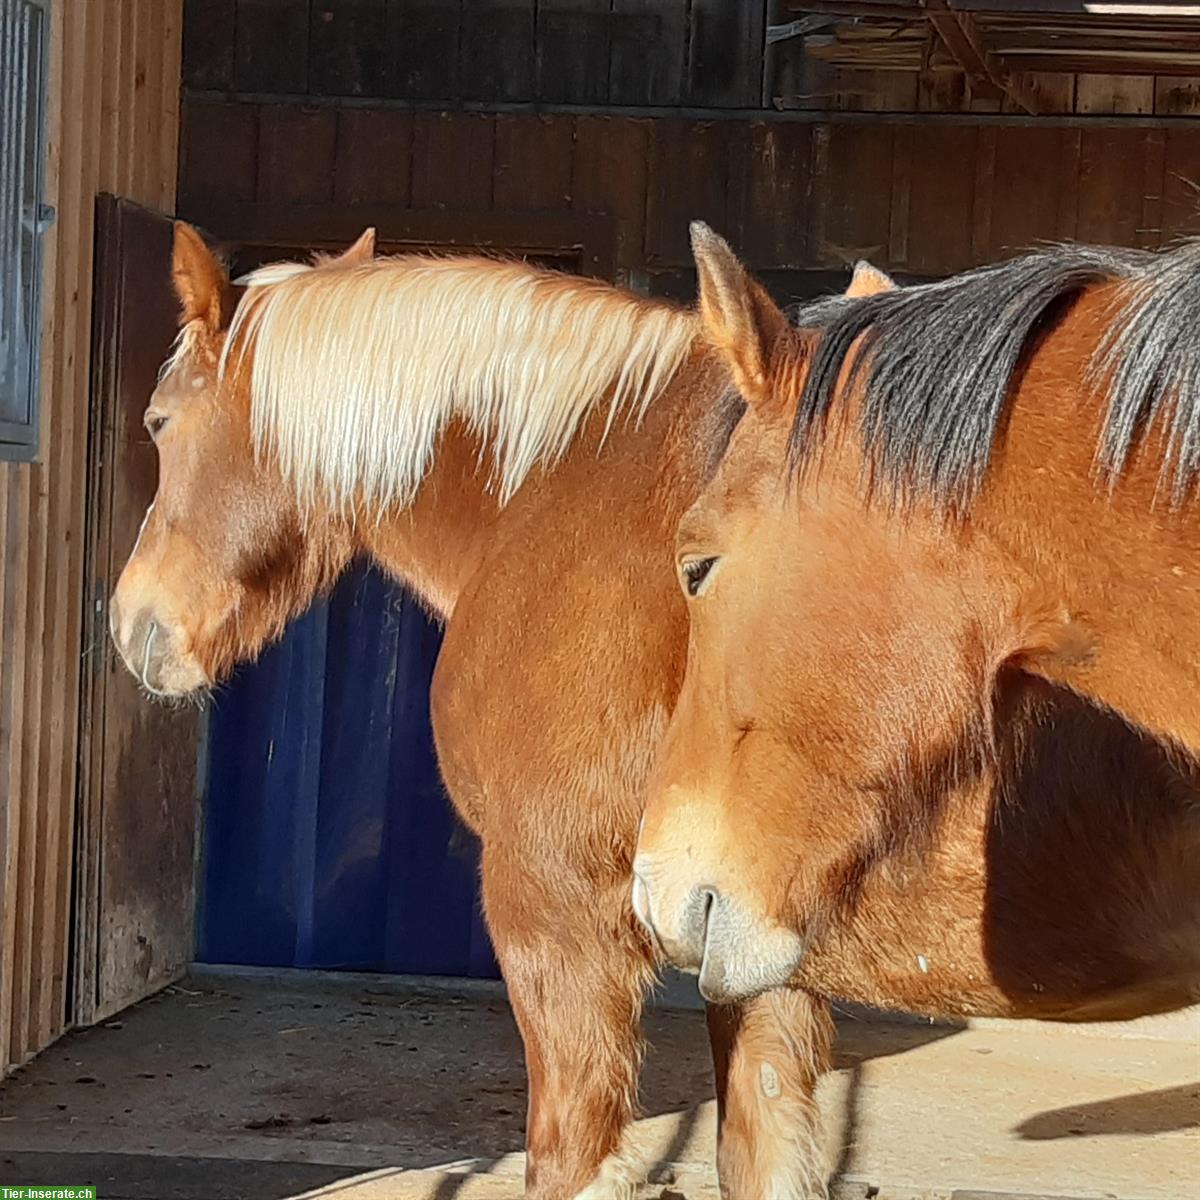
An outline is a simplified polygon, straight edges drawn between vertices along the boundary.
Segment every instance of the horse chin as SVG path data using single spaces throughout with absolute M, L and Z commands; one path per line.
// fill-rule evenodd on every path
M 194 660 L 185 658 L 176 663 L 164 663 L 163 667 L 152 676 L 144 674 L 138 678 L 143 690 L 154 699 L 168 702 L 198 698 L 208 693 L 215 683 Z

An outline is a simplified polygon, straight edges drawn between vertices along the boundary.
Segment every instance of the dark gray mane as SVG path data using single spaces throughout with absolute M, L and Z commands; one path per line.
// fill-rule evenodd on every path
M 1108 410 L 1097 455 L 1098 475 L 1111 482 L 1122 470 L 1136 441 L 1157 421 L 1165 440 L 1162 479 L 1177 504 L 1185 498 L 1200 470 L 1200 240 L 1157 253 L 1080 245 L 1057 246 L 930 284 L 857 299 L 832 298 L 798 310 L 794 323 L 819 333 L 791 434 L 791 460 L 798 469 L 818 447 L 847 353 L 861 337 L 849 374 L 849 386 L 862 388 L 862 428 L 874 479 L 895 494 L 927 493 L 952 511 L 962 511 L 974 496 L 986 470 L 1013 379 L 1029 347 L 1083 288 L 1096 283 L 1117 281 L 1111 334 L 1101 343 L 1081 385 L 1107 397 Z

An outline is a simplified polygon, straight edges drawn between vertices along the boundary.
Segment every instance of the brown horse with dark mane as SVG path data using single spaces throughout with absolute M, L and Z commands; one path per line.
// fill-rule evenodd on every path
M 707 995 L 730 998 L 806 977 L 805 954 L 858 903 L 887 856 L 930 846 L 965 790 L 1013 790 L 1011 771 L 1031 753 L 1029 697 L 1056 697 L 1048 712 L 1089 702 L 1108 739 L 1128 746 L 1132 735 L 1105 708 L 1141 727 L 1145 754 L 1175 766 L 1178 783 L 1164 790 L 1194 814 L 1193 752 L 1200 747 L 1199 549 L 1190 492 L 1200 456 L 1200 341 L 1187 299 L 1200 288 L 1196 245 L 1156 255 L 1061 247 L 920 289 L 889 289 L 800 311 L 794 329 L 743 271 L 721 239 L 697 230 L 710 339 L 723 347 L 748 407 L 713 482 L 681 522 L 676 552 L 692 609 L 689 667 L 639 841 L 637 905 L 673 959 L 700 970 Z M 1091 786 L 1079 789 L 1077 828 L 1109 822 L 1113 789 L 1133 808 L 1165 792 L 1147 782 L 1094 778 L 1088 764 L 1098 752 L 1064 736 L 1062 754 Z M 1130 988 L 1131 1008 L 1148 1007 L 1162 969 L 1114 947 L 1106 966 Z M 1052 888 L 1010 917 L 1018 926 L 1059 925 L 1078 915 Z M 1095 890 L 1128 885 L 1072 858 L 1087 851 L 1063 837 L 1063 866 L 1094 873 Z M 1177 946 L 1186 973 L 1200 952 L 1193 938 Z M 1191 887 L 1200 888 L 1195 857 L 1184 859 Z M 1136 871 L 1148 887 L 1155 878 L 1145 861 Z M 1020 820 L 1000 804 L 997 820 Z
M 1188 499 L 1194 468 L 1200 339 L 1185 308 L 1154 328 L 1175 295 L 1160 290 L 1185 270 L 1198 279 L 1196 247 L 1158 257 L 1061 250 L 907 296 L 877 274 L 872 295 L 802 310 L 793 329 L 715 234 L 694 229 L 705 325 L 748 404 L 716 473 L 677 531 L 677 573 L 691 613 L 688 667 L 652 783 L 635 861 L 634 908 L 670 960 L 695 972 L 709 1001 L 734 1001 L 782 985 L 940 1016 L 984 1015 L 1079 1020 L 1128 1018 L 1200 1002 L 1200 774 L 1195 761 L 1195 591 L 1200 561 Z M 1121 277 L 1096 282 L 1077 263 L 1120 267 Z M 1117 389 L 1099 409 L 1088 398 L 1095 387 Z M 915 344 L 894 344 L 916 312 Z M 814 1073 L 826 1047 L 813 1040 Z

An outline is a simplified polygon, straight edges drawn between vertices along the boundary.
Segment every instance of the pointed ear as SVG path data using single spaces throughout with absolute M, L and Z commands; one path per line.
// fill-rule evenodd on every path
M 787 327 L 786 318 L 762 287 L 750 277 L 725 241 L 703 222 L 693 222 L 690 228 L 692 248 L 698 272 L 700 314 L 708 338 L 721 353 L 732 370 L 736 384 L 747 402 L 753 404 L 765 399 L 769 392 L 771 352 L 776 339 Z
M 863 260 L 856 262 L 852 278 L 844 295 L 849 298 L 859 298 L 896 290 L 897 286 L 892 277 Z
M 376 231 L 374 227 L 368 227 L 364 231 L 351 246 L 346 249 L 338 258 L 339 263 L 348 265 L 371 261 L 375 255 Z
M 203 321 L 209 331 L 215 333 L 224 328 L 232 308 L 232 291 L 225 269 L 195 229 L 185 222 L 177 221 L 174 226 L 174 239 L 172 269 L 174 287 L 181 304 L 180 327 L 198 319 Z
M 348 266 L 370 261 L 374 258 L 375 250 L 376 231 L 374 227 L 368 227 L 351 246 L 339 254 L 332 254 L 317 252 L 312 255 L 312 261 L 314 266 Z

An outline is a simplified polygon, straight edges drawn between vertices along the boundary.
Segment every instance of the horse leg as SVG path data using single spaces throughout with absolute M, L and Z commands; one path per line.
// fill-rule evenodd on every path
M 525 1048 L 528 1082 L 526 1190 L 529 1200 L 631 1200 L 641 1176 L 624 1140 L 633 1119 L 642 1049 L 640 1018 L 645 993 L 652 977 L 648 953 L 633 926 L 625 883 L 591 887 L 565 869 L 566 880 L 532 877 L 527 869 L 484 846 L 483 887 L 488 923 Z
M 832 1021 L 828 1002 L 801 991 L 776 989 L 737 1005 L 708 1006 L 708 1024 L 716 1078 L 718 1109 L 718 1174 L 725 1200 L 822 1200 L 828 1195 L 814 1094 L 816 1085 L 831 1059 Z

